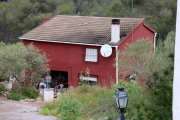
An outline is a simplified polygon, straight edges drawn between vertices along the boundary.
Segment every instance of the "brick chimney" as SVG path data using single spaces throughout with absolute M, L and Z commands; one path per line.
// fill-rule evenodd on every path
M 43 19 L 43 23 L 47 22 L 47 21 L 51 19 L 45 18 L 41 18 Z
M 115 43 L 120 40 L 120 20 L 118 19 L 112 19 L 111 30 L 111 42 L 114 42 Z

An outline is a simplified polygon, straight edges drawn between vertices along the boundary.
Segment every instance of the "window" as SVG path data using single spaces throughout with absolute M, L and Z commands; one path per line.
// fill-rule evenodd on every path
M 91 81 L 93 81 L 97 82 L 97 78 L 95 77 L 82 77 L 82 80 Z
M 90 48 L 86 48 L 85 51 L 85 61 L 88 62 L 98 62 L 98 49 Z
M 82 73 L 81 79 L 80 76 L 81 75 L 79 72 L 78 77 L 80 78 L 79 83 L 80 84 L 88 84 L 92 86 L 92 85 L 96 85 L 98 82 L 98 75 L 89 74 L 89 76 L 86 76 L 85 73 Z

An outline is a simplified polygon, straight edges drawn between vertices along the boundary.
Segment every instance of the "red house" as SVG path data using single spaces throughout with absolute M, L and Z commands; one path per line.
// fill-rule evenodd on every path
M 140 38 L 149 38 L 155 41 L 155 31 L 150 28 L 144 24 L 144 18 L 121 18 L 99 17 L 77 16 L 58 15 L 53 18 L 49 20 L 44 19 L 44 23 L 25 34 L 18 38 L 22 39 L 25 46 L 33 42 L 35 46 L 36 46 L 43 50 L 48 56 L 52 60 L 48 63 L 50 64 L 51 74 L 53 80 L 57 80 L 58 83 L 64 83 L 65 87 L 71 86 L 78 87 L 79 77 L 82 70 L 84 74 L 85 69 L 88 67 L 90 70 L 89 82 L 92 83 L 96 82 L 102 86 L 111 84 L 111 82 L 118 83 L 118 67 L 116 67 L 112 64 L 119 65 L 114 60 L 119 58 L 115 50 L 123 50 L 127 43 L 138 40 Z M 112 49 L 112 54 L 108 57 L 103 57 L 100 52 L 101 47 L 106 44 L 110 45 Z

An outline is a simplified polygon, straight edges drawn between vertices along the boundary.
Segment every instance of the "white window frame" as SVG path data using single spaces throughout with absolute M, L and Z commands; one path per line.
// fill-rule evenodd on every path
M 82 79 L 83 80 L 92 81 L 97 82 L 97 78 L 95 77 L 87 77 L 83 76 Z
M 98 49 L 94 48 L 86 48 L 85 61 L 88 62 L 98 62 Z

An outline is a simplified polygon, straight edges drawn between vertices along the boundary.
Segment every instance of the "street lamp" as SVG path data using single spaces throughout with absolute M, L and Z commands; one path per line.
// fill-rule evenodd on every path
M 50 88 L 51 76 L 49 74 L 46 76 L 47 88 L 49 89 Z
M 128 100 L 129 98 L 125 90 L 124 91 L 124 87 L 118 87 L 118 90 L 116 91 L 114 96 L 113 96 L 116 100 L 117 106 L 119 110 L 120 108 L 120 114 L 121 112 L 120 116 L 120 120 L 125 120 L 124 115 L 124 113 L 123 108 L 124 110 L 127 106 Z

